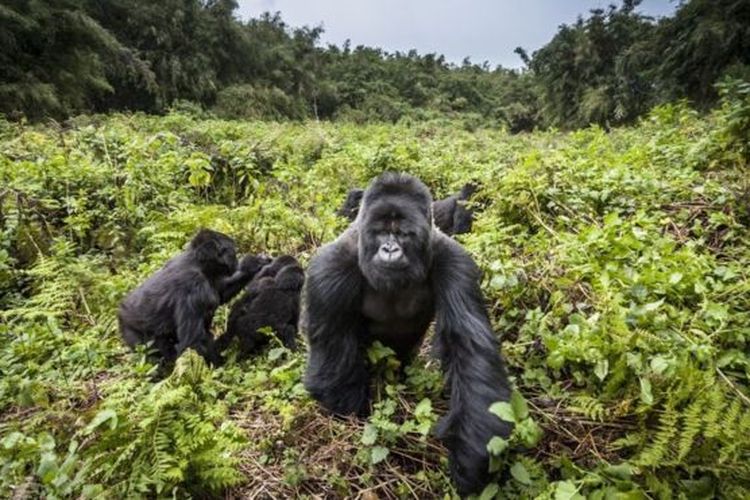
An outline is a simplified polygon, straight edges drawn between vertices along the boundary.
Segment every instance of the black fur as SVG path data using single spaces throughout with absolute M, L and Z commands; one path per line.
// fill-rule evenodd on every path
M 186 348 L 193 348 L 213 365 L 220 365 L 223 360 L 215 348 L 210 328 L 217 307 L 233 298 L 269 260 L 263 256 L 246 256 L 238 266 L 234 240 L 219 232 L 203 229 L 192 239 L 187 250 L 170 260 L 163 267 L 127 296 L 120 305 L 118 315 L 120 329 L 123 339 L 130 347 L 152 340 L 164 364 L 171 364 Z
M 274 278 L 281 269 L 287 266 L 299 266 L 298 261 L 293 256 L 287 255 L 283 255 L 276 258 L 270 263 L 264 266 L 260 271 L 253 279 L 247 287 L 249 291 L 252 288 L 254 283 L 266 277 Z
M 300 295 L 304 280 L 304 273 L 295 258 L 288 256 L 278 257 L 272 264 L 265 267 L 247 287 L 247 293 L 240 298 L 231 310 L 226 333 L 217 340 L 217 349 L 224 351 L 235 337 L 239 339 L 241 357 L 247 357 L 268 343 L 268 338 L 257 330 L 264 326 L 270 326 L 283 345 L 291 349 L 296 349 L 296 337 L 300 303 Z
M 347 218 L 350 221 L 354 221 L 359 211 L 364 189 L 354 188 L 347 193 L 347 197 L 342 207 L 336 212 L 339 216 Z
M 477 189 L 475 184 L 470 183 L 463 186 L 459 192 L 444 199 L 435 201 L 433 204 L 434 224 L 439 228 L 447 235 L 470 233 L 473 221 L 473 212 L 466 207 L 466 203 Z
M 473 212 L 465 206 L 478 187 L 472 183 L 468 183 L 457 193 L 444 199 L 434 201 L 432 205 L 434 224 L 443 232 L 448 235 L 470 233 L 473 221 Z M 344 217 L 353 222 L 358 214 L 364 192 L 362 189 L 352 189 L 348 193 L 343 206 L 337 211 L 337 215 Z
M 393 348 L 402 361 L 408 361 L 419 346 L 432 320 L 436 320 L 434 351 L 441 361 L 450 393 L 450 411 L 439 424 L 438 432 L 449 448 L 452 477 L 460 494 L 479 492 L 488 481 L 488 441 L 495 435 L 507 437 L 513 428 L 487 410 L 493 402 L 509 400 L 510 390 L 497 340 L 493 334 L 479 287 L 479 270 L 469 255 L 453 240 L 431 227 L 431 197 L 426 187 L 416 178 L 402 174 L 384 174 L 375 180 L 364 194 L 361 212 L 355 222 L 335 241 L 321 248 L 310 263 L 305 290 L 305 316 L 303 320 L 310 346 L 305 385 L 314 398 L 333 413 L 366 415 L 369 410 L 369 377 L 365 351 L 370 342 L 377 340 Z

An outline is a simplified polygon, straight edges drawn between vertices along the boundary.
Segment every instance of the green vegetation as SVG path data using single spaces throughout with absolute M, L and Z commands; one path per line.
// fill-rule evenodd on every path
M 154 383 L 144 352 L 127 352 L 118 338 L 115 310 L 124 294 L 181 248 L 202 225 L 232 234 L 243 252 L 293 253 L 306 262 L 317 246 L 335 237 L 345 223 L 333 215 L 349 187 L 360 186 L 385 169 L 418 174 L 439 197 L 452 192 L 468 180 L 478 181 L 480 211 L 472 233 L 459 238 L 485 271 L 482 286 L 519 394 L 490 410 L 518 424 L 510 441 L 490 441 L 498 477 L 482 498 L 748 498 L 750 487 L 750 83 L 725 82 L 721 107 L 703 117 L 683 104 L 658 107 L 634 127 L 512 135 L 484 127 L 470 132 L 451 122 L 385 125 L 219 121 L 179 111 L 160 117 L 140 115 L 79 116 L 62 126 L 0 122 L 0 494 L 23 498 L 212 496 L 230 488 L 236 495 L 439 496 L 450 491 L 445 451 L 429 431 L 446 406 L 439 367 L 424 352 L 403 380 L 395 376 L 395 360 L 383 346 L 373 346 L 368 357 L 382 379 L 372 417 L 365 421 L 333 419 L 322 414 L 300 385 L 305 356 L 276 345 L 258 358 L 211 371 L 191 352 L 182 357 L 170 378 Z M 228 310 L 221 308 L 214 329 L 221 332 Z
M 521 71 L 474 63 L 467 58 L 461 65 L 449 64 L 442 55 L 407 52 L 388 53 L 376 47 L 321 46 L 322 27 L 291 28 L 275 13 L 244 21 L 234 18 L 235 0 L 6 0 L 0 8 L 0 112 L 12 118 L 62 119 L 81 112 L 131 110 L 161 113 L 172 107 L 198 106 L 222 118 L 293 120 L 316 118 L 360 123 L 410 121 L 428 118 L 460 118 L 470 125 L 506 126 L 511 132 L 550 127 L 569 129 L 595 124 L 606 126 L 631 123 L 657 105 L 687 98 L 699 109 L 707 109 L 717 102 L 713 84 L 727 75 L 746 79 L 750 74 L 750 3 L 746 0 L 684 0 L 672 17 L 656 20 L 638 14 L 639 0 L 623 0 L 621 5 L 594 10 L 571 25 L 562 25 L 549 43 L 529 56 L 520 46 L 517 51 L 525 66 Z

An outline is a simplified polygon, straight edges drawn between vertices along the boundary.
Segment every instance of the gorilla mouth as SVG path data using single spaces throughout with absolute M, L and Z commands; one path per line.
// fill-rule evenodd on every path
M 376 266 L 388 271 L 397 271 L 405 269 L 409 267 L 409 263 L 405 258 L 401 257 L 396 259 L 390 259 L 376 258 Z

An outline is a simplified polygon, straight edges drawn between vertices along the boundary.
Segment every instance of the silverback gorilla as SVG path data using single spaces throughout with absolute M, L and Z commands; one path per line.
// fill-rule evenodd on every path
M 463 234 L 471 231 L 473 220 L 473 211 L 466 207 L 466 203 L 477 190 L 477 186 L 472 183 L 466 183 L 459 192 L 440 200 L 435 200 L 432 204 L 432 208 L 435 226 L 448 235 Z M 358 214 L 364 191 L 358 188 L 353 188 L 347 194 L 347 198 L 336 214 L 353 222 Z
M 238 266 L 234 240 L 224 234 L 203 228 L 191 241 L 187 250 L 170 260 L 158 271 L 127 296 L 120 305 L 118 316 L 120 329 L 124 340 L 129 346 L 152 341 L 161 356 L 163 365 L 171 363 L 187 348 L 193 348 L 209 362 L 214 365 L 220 365 L 222 360 L 215 347 L 210 328 L 214 314 L 218 306 L 231 300 L 269 260 L 265 257 L 247 255 Z
M 310 263 L 305 290 L 305 325 L 309 343 L 309 356 L 305 379 L 305 387 L 323 406 L 334 413 L 366 415 L 369 410 L 369 376 L 365 350 L 370 342 L 377 340 L 392 348 L 402 361 L 408 361 L 417 349 L 430 323 L 436 319 L 434 350 L 441 362 L 450 396 L 450 411 L 438 424 L 438 434 L 449 448 L 452 477 L 461 495 L 480 491 L 488 480 L 488 441 L 495 435 L 507 437 L 513 428 L 487 410 L 493 402 L 509 400 L 510 390 L 498 342 L 492 332 L 479 287 L 479 269 L 459 244 L 439 231 L 433 231 L 430 193 L 422 182 L 410 175 L 387 173 L 375 179 L 364 193 L 361 210 L 355 222 L 333 242 L 321 248 Z

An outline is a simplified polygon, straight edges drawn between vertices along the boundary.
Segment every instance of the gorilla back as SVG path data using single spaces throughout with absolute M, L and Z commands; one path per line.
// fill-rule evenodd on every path
M 225 350 L 235 337 L 239 338 L 241 359 L 248 356 L 268 343 L 268 337 L 257 330 L 264 326 L 270 326 L 286 348 L 296 349 L 296 338 L 300 301 L 300 294 L 304 281 L 304 272 L 295 258 L 290 256 L 282 256 L 261 270 L 247 287 L 246 293 L 233 305 L 230 313 L 226 332 L 216 342 L 217 348 L 221 351 Z
M 305 383 L 308 390 L 324 407 L 338 414 L 367 414 L 369 405 L 369 375 L 365 352 L 371 340 L 378 340 L 393 348 L 403 362 L 408 361 L 416 350 L 432 320 L 436 320 L 434 351 L 440 358 L 450 392 L 450 411 L 439 424 L 439 433 L 450 450 L 451 474 L 461 494 L 480 491 L 487 481 L 489 460 L 486 445 L 493 435 L 508 437 L 512 427 L 487 411 L 492 402 L 509 400 L 510 392 L 498 344 L 491 329 L 479 287 L 479 270 L 471 258 L 455 241 L 431 227 L 432 201 L 428 189 L 416 178 L 402 174 L 385 174 L 374 180 L 364 193 L 360 216 L 336 241 L 321 248 L 310 263 L 305 291 L 305 324 L 310 348 Z
M 214 313 L 219 305 L 228 301 L 253 277 L 267 260 L 262 257 L 246 256 L 238 268 L 234 241 L 224 234 L 204 229 L 193 238 L 187 250 L 172 259 L 122 301 L 118 314 L 119 325 L 124 341 L 132 347 L 139 343 L 152 342 L 165 362 L 171 362 L 187 348 L 193 347 L 211 364 L 220 364 L 221 359 L 214 347 L 214 341 L 210 329 Z

